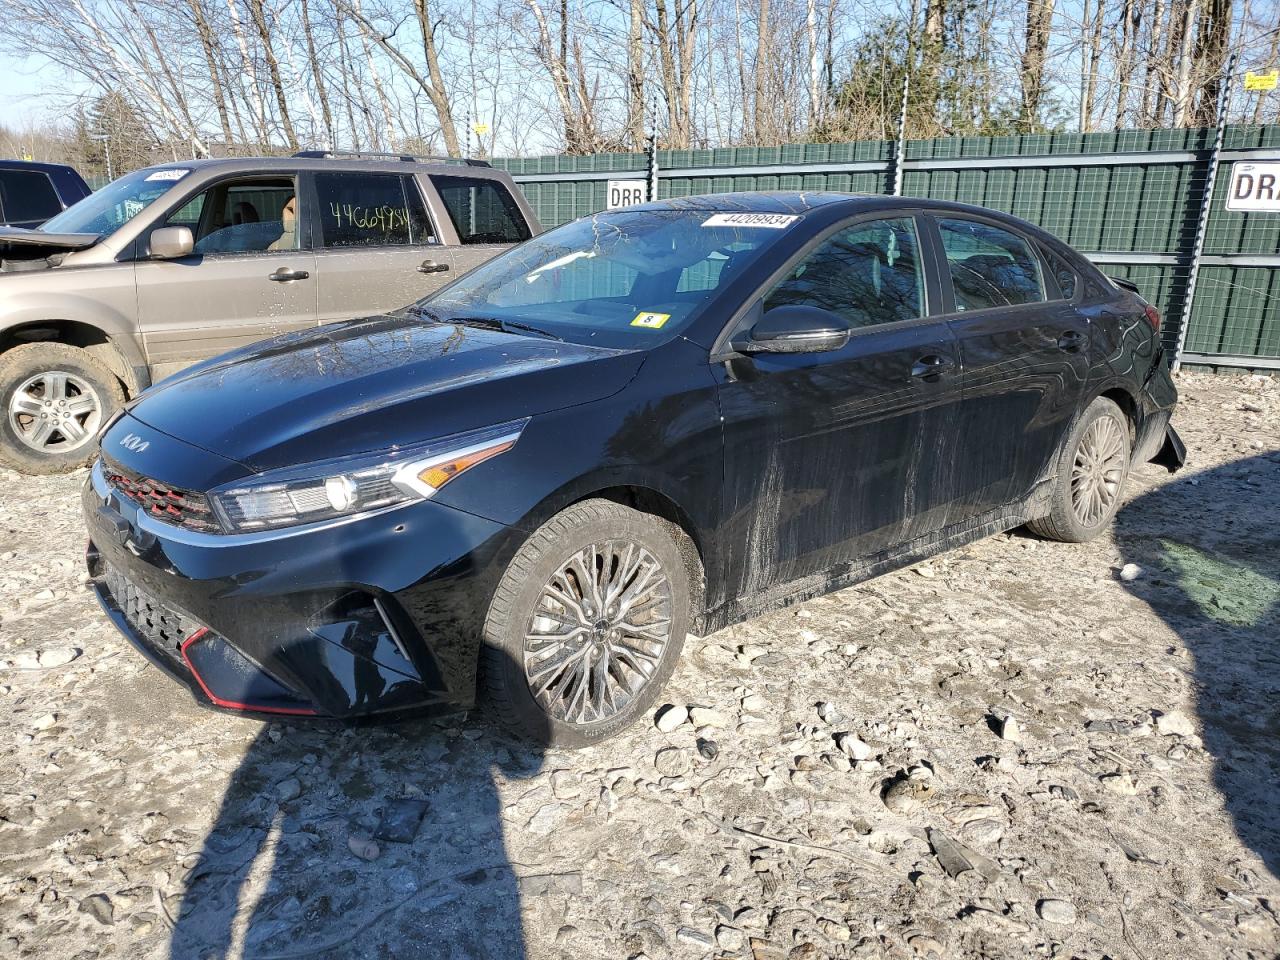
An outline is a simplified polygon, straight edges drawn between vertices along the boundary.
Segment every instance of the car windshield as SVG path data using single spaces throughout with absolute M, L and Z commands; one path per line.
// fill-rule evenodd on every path
M 45 223 L 41 229 L 51 233 L 81 233 L 96 234 L 102 237 L 110 235 L 138 215 L 149 205 L 169 190 L 190 171 L 179 168 L 142 169 L 118 179 L 76 203 Z
M 410 309 L 430 319 L 530 327 L 566 340 L 612 347 L 648 346 L 679 333 L 724 286 L 799 220 L 797 216 L 685 208 L 679 209 L 615 211 L 582 218 L 536 237 L 498 257 Z

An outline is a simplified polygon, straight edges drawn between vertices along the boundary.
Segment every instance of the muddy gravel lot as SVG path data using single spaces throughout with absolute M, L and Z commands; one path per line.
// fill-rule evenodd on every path
M 659 723 L 642 722 L 609 744 L 581 752 L 539 751 L 508 741 L 479 715 L 381 728 L 266 724 L 202 710 L 116 636 L 85 589 L 77 494 L 85 475 L 30 480 L 0 473 L 0 956 L 7 958 L 704 958 L 1271 958 L 1280 951 L 1280 382 L 1186 374 L 1177 419 L 1191 462 L 1176 478 L 1145 465 L 1134 476 L 1113 533 L 1087 545 L 1056 545 L 1016 531 L 902 572 L 687 643 Z

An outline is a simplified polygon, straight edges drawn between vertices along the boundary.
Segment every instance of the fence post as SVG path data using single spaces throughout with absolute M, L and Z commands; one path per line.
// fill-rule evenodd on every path
M 649 133 L 646 142 L 647 174 L 646 178 L 647 184 L 646 199 L 651 202 L 658 199 L 658 171 L 657 146 L 657 101 L 655 97 L 651 102 Z
M 892 189 L 892 196 L 901 196 L 903 183 L 906 143 L 905 135 L 910 81 L 910 66 L 912 58 L 908 56 L 908 69 L 904 75 L 902 96 L 895 151 L 894 174 Z
M 1209 158 L 1189 269 L 1183 308 L 1171 365 L 1172 372 L 1179 372 L 1193 310 L 1199 269 L 1203 251 L 1221 152 L 1224 144 L 1227 118 L 1238 54 L 1233 52 L 1228 61 L 1224 81 L 1220 90 L 1217 108 L 1217 124 L 1215 142 Z

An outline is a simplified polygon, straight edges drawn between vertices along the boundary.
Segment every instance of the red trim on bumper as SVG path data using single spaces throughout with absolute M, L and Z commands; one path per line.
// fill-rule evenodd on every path
M 318 711 L 309 708 L 273 707 L 252 705 L 226 700 L 219 697 L 211 691 L 195 667 L 187 653 L 188 648 L 206 636 L 210 631 L 205 627 L 201 627 L 187 638 L 181 645 L 180 653 L 203 692 L 214 705 L 225 708 L 260 713 L 307 716 L 316 716 Z

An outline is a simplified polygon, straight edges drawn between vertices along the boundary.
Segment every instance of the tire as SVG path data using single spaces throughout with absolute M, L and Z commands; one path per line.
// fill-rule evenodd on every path
M 689 625 L 690 603 L 690 569 L 681 546 L 687 539 L 678 527 L 660 518 L 606 500 L 594 499 L 572 505 L 548 520 L 517 550 L 498 584 L 486 618 L 481 668 L 482 687 L 499 720 L 516 735 L 548 746 L 578 748 L 597 743 L 622 730 L 651 708 L 677 663 Z M 621 598 L 640 587 L 629 611 L 621 608 L 615 618 L 586 608 L 596 594 L 581 590 L 582 577 L 569 566 L 575 559 L 588 576 L 586 557 L 600 560 L 590 565 Z M 585 618 L 543 593 L 554 587 L 584 610 Z M 655 639 L 663 633 L 662 620 L 668 622 L 662 646 L 624 629 L 638 626 Z M 546 663 L 565 656 L 572 662 L 558 668 L 546 668 Z M 608 652 L 611 665 L 601 672 L 596 669 Z M 581 680 L 584 661 L 590 682 Z M 526 673 L 526 655 L 532 670 L 546 673 Z M 571 639 L 552 640 L 558 633 Z
M 85 350 L 55 341 L 20 345 L 0 355 L 0 463 L 28 476 L 66 473 L 90 462 L 97 452 L 97 432 L 124 403 L 124 390 L 115 376 Z M 40 420 L 49 415 L 60 422 L 42 429 Z
M 1070 432 L 1059 455 L 1050 495 L 1050 513 L 1028 524 L 1029 529 L 1042 537 L 1063 542 L 1083 542 L 1097 537 L 1112 520 L 1120 504 L 1130 467 L 1132 448 L 1132 431 L 1130 422 L 1118 405 L 1104 397 L 1098 397 L 1087 407 Z M 1098 451 L 1104 456 L 1095 473 L 1092 465 L 1098 462 L 1092 451 Z

